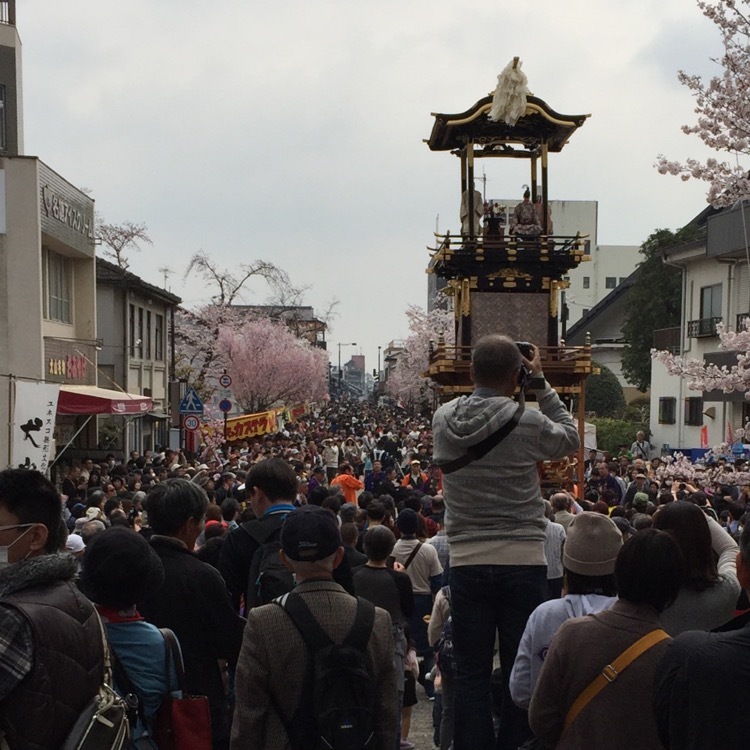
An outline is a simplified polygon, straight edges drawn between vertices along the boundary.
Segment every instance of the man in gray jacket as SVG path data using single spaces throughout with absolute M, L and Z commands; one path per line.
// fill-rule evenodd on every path
M 574 422 L 554 390 L 544 380 L 538 348 L 531 346 L 531 359 L 524 358 L 513 340 L 499 334 L 483 337 L 472 351 L 471 376 L 476 390 L 440 407 L 433 418 L 434 460 L 443 467 L 459 459 L 514 419 L 519 423 L 487 454 L 442 477 L 446 509 L 445 524 L 451 555 L 450 583 L 453 612 L 453 638 L 456 669 L 454 750 L 494 747 L 495 742 L 491 712 L 491 676 L 496 632 L 500 640 L 500 659 L 503 670 L 503 702 L 497 750 L 514 749 L 530 736 L 525 712 L 512 704 L 507 682 L 528 616 L 546 598 L 545 521 L 537 467 L 539 461 L 561 458 L 576 451 L 580 442 Z M 528 386 L 535 394 L 539 409 L 522 409 L 512 398 L 527 374 L 531 376 Z
M 359 601 L 333 580 L 333 572 L 345 555 L 337 520 L 329 511 L 313 505 L 306 505 L 288 514 L 281 531 L 281 560 L 294 573 L 297 584 L 293 591 L 265 605 L 250 609 L 237 667 L 235 689 L 236 701 L 231 744 L 231 750 L 285 750 L 300 746 L 322 747 L 321 729 L 325 717 L 314 715 L 316 693 L 322 686 L 315 680 L 313 656 L 298 627 L 294 613 L 301 605 L 313 619 L 314 630 L 321 629 L 326 637 L 337 644 L 344 643 L 358 619 Z M 365 605 L 374 611 L 374 619 L 367 642 L 367 676 L 374 699 L 371 750 L 392 750 L 395 745 L 399 708 L 394 657 L 395 649 L 390 615 L 383 609 Z M 308 636 L 314 636 L 314 631 L 307 628 Z

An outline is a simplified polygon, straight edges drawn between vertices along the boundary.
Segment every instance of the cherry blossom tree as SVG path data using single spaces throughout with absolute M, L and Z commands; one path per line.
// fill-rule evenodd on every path
M 205 250 L 192 255 L 184 277 L 195 273 L 203 279 L 211 296 L 211 302 L 193 311 L 182 308 L 178 309 L 175 318 L 175 338 L 177 354 L 177 375 L 187 379 L 203 398 L 209 399 L 215 390 L 216 380 L 227 364 L 218 345 L 221 331 L 237 331 L 250 319 L 258 316 L 239 305 L 252 282 L 259 279 L 269 288 L 274 299 L 299 302 L 304 289 L 294 287 L 287 273 L 272 263 L 262 260 L 240 265 L 237 270 L 224 269 Z
M 200 454 L 200 458 L 203 463 L 216 458 L 216 451 L 224 445 L 224 419 L 210 419 L 203 418 L 200 428 L 202 450 Z
M 178 307 L 175 314 L 175 325 L 176 371 L 177 377 L 186 379 L 204 399 L 210 398 L 215 388 L 215 381 L 226 365 L 222 358 L 218 343 L 220 332 L 224 330 L 237 331 L 248 318 L 238 308 L 226 305 L 209 304 L 192 311 Z
M 733 460 L 732 447 L 729 443 L 722 443 L 708 451 L 698 463 L 692 463 L 689 458 L 679 451 L 675 455 L 662 458 L 662 463 L 655 473 L 655 478 L 660 482 L 671 480 L 678 483 L 685 482 L 698 489 L 709 488 L 713 485 L 732 486 L 750 486 L 750 473 L 745 468 L 741 470 L 735 469 L 731 462 Z M 735 439 L 742 440 L 745 434 L 745 430 L 741 428 L 734 432 Z M 727 459 L 728 463 L 723 467 L 715 463 L 720 458 Z
M 721 366 L 693 358 L 683 358 L 666 351 L 651 350 L 652 359 L 662 362 L 669 374 L 685 378 L 689 389 L 703 392 L 717 390 L 727 393 L 737 392 L 744 393 L 746 399 L 750 399 L 750 318 L 743 320 L 743 326 L 738 332 L 727 330 L 723 322 L 716 325 L 716 330 L 720 340 L 719 348 L 736 353 L 737 363 L 729 367 L 725 365 Z M 732 444 L 743 441 L 750 433 L 750 425 L 732 430 L 732 443 L 726 442 L 713 447 L 705 456 L 706 460 L 719 457 L 732 458 Z M 744 472 L 728 471 L 724 474 L 711 476 L 710 481 L 721 484 L 732 485 L 750 485 L 750 473 Z M 677 472 L 677 464 L 669 470 L 674 476 Z M 683 461 L 679 466 L 684 468 L 687 458 Z
M 706 82 L 699 76 L 680 71 L 678 75 L 680 82 L 692 92 L 696 101 L 697 123 L 681 127 L 684 133 L 697 136 L 712 150 L 728 154 L 729 160 L 721 161 L 712 157 L 702 161 L 695 159 L 672 161 L 660 154 L 655 165 L 660 173 L 678 175 L 684 180 L 699 179 L 709 183 L 708 201 L 717 207 L 730 205 L 750 194 L 750 179 L 747 168 L 740 163 L 740 158 L 750 156 L 750 108 L 747 94 L 750 89 L 750 18 L 747 13 L 748 0 L 698 0 L 698 6 L 706 17 L 713 22 L 719 31 L 723 44 L 723 56 L 711 59 L 721 67 L 721 72 Z
M 405 310 L 411 334 L 404 343 L 404 349 L 398 356 L 394 370 L 388 379 L 388 388 L 391 395 L 405 403 L 430 402 L 433 386 L 431 381 L 423 376 L 429 365 L 430 346 L 435 346 L 442 334 L 447 346 L 453 346 L 455 341 L 455 329 L 453 311 L 436 308 L 429 312 L 417 306 L 411 306 Z
M 739 392 L 745 393 L 745 398 L 750 399 L 750 318 L 744 320 L 742 329 L 736 332 L 728 330 L 723 322 L 716 325 L 716 330 L 720 340 L 719 348 L 736 353 L 737 364 L 730 367 L 707 363 L 702 360 L 677 356 L 665 351 L 651 350 L 652 359 L 663 362 L 669 374 L 686 378 L 689 389 L 700 391 L 722 390 L 724 393 Z
M 220 330 L 218 340 L 218 354 L 233 382 L 233 393 L 239 404 L 248 413 L 260 412 L 277 405 L 291 405 L 305 401 L 321 401 L 327 396 L 327 383 L 326 378 L 328 359 L 325 351 L 312 346 L 305 340 L 295 337 L 283 323 L 278 323 L 266 318 L 257 318 L 247 321 L 240 328 L 224 327 Z

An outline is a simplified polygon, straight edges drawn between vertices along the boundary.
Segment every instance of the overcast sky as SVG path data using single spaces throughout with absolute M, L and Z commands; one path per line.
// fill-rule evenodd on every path
M 192 308 L 208 300 L 209 292 L 197 278 L 182 279 L 190 255 L 203 249 L 224 268 L 261 258 L 282 266 L 298 285 L 311 285 L 305 301 L 320 310 L 337 297 L 339 314 L 328 337 L 334 363 L 339 342 L 360 344 L 341 353 L 364 352 L 369 370 L 377 366 L 377 346 L 408 335 L 404 311 L 408 304 L 426 305 L 426 267 L 438 215 L 440 231 L 459 229 L 459 161 L 448 153 L 432 153 L 423 142 L 433 127 L 430 112 L 461 113 L 494 89 L 497 75 L 514 55 L 521 56 L 531 91 L 560 113 L 593 115 L 560 154 L 550 158 L 550 199 L 599 200 L 599 244 L 639 244 L 656 228 L 682 226 L 705 206 L 705 185 L 658 174 L 652 165 L 659 152 L 674 158 L 704 155 L 697 138 L 682 135 L 680 125 L 693 122 L 693 99 L 676 78 L 678 68 L 705 75 L 717 70 L 708 58 L 720 54 L 719 36 L 692 0 L 537 0 L 533 3 L 502 0 L 282 0 L 275 2 L 212 0 L 21 0 L 16 16 L 24 54 L 25 152 L 41 158 L 75 185 L 91 189 L 99 210 L 109 222 L 145 222 L 155 245 L 131 256 L 131 270 L 153 283 L 162 283 L 159 266 L 174 269 L 168 285 Z M 528 177 L 499 160 L 487 160 L 487 196 L 519 195 Z M 268 293 L 258 284 L 245 300 L 261 304 Z

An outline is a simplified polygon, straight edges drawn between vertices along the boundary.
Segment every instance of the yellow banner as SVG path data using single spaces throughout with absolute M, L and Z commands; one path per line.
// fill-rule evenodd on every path
M 276 411 L 272 411 L 242 416 L 228 419 L 226 423 L 226 440 L 230 442 L 277 432 Z

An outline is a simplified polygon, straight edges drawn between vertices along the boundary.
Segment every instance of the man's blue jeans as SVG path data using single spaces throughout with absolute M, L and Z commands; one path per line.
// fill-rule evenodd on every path
M 526 712 L 513 704 L 508 687 L 509 677 L 528 617 L 535 608 L 547 599 L 546 566 L 506 566 L 479 565 L 451 567 L 450 578 L 454 656 L 456 668 L 454 699 L 455 715 L 454 750 L 491 750 L 495 745 L 491 706 L 491 680 L 496 632 L 499 637 L 499 653 L 503 676 L 503 696 L 497 750 L 514 750 L 530 736 Z

